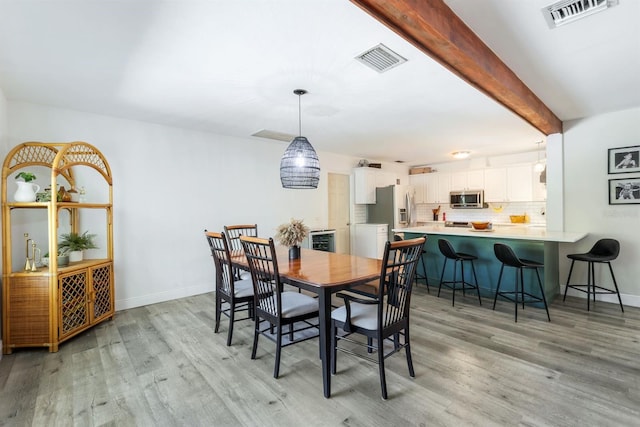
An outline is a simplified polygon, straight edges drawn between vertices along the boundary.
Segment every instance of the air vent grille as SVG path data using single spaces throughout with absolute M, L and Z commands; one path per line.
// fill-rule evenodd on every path
M 298 135 L 294 135 L 282 132 L 264 129 L 263 129 L 251 135 L 252 136 L 281 141 L 290 142 Z
M 407 60 L 381 43 L 374 47 L 355 57 L 355 59 L 378 72 L 382 73 L 391 69 L 407 61 Z
M 564 0 L 543 8 L 542 12 L 550 28 L 555 28 L 559 26 L 567 24 L 595 13 L 603 11 L 613 4 L 610 0 Z

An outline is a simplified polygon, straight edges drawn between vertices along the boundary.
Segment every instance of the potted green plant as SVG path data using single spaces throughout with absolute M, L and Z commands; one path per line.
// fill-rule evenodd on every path
M 59 267 L 68 265 L 69 261 L 69 256 L 67 252 L 63 249 L 58 249 L 57 262 L 57 266 Z M 49 264 L 49 254 L 47 251 L 47 253 L 43 255 L 41 259 L 41 263 L 46 266 L 50 265 Z
M 40 190 L 40 186 L 30 181 L 35 181 L 36 177 L 33 173 L 27 172 L 19 172 L 15 177 L 18 188 L 14 195 L 14 200 L 17 202 L 32 202 L 36 200 L 36 193 Z
M 282 224 L 277 227 L 276 239 L 281 245 L 289 247 L 289 259 L 298 259 L 300 256 L 300 244 L 308 234 L 309 228 L 304 225 L 303 220 L 300 220 L 292 218 L 289 223 Z
M 89 234 L 87 230 L 84 233 L 80 234 L 73 232 L 61 235 L 58 245 L 59 250 L 63 250 L 69 254 L 69 261 L 74 262 L 83 260 L 83 250 L 88 249 L 98 249 L 94 242 L 95 234 Z

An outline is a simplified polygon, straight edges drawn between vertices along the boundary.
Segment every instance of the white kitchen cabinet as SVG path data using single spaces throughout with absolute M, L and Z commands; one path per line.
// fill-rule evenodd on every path
M 524 165 L 519 165 L 507 167 L 507 201 L 512 202 L 529 201 L 533 201 L 533 181 L 532 167 L 529 163 Z
M 354 238 L 353 255 L 364 257 L 381 259 L 383 258 L 385 245 L 388 239 L 388 224 L 354 224 Z
M 432 203 L 449 204 L 449 193 L 451 190 L 451 183 L 450 185 L 451 174 L 439 172 L 435 173 L 425 174 L 425 203 Z
M 484 180 L 485 202 L 525 202 L 533 200 L 533 181 L 532 166 L 528 164 L 516 165 L 503 168 L 492 168 L 484 170 Z
M 354 202 L 357 204 L 374 204 L 376 201 L 376 178 L 375 171 L 371 168 L 362 167 L 353 170 L 354 180 Z
M 413 175 L 409 175 L 409 185 L 415 189 L 414 198 L 414 202 L 418 204 L 426 203 L 426 176 L 431 174 L 417 174 Z
M 506 168 L 492 168 L 484 170 L 484 196 L 485 202 L 502 202 L 506 201 L 507 195 L 507 185 L 506 187 L 507 173 Z
M 451 188 L 451 181 L 450 183 L 451 173 L 444 173 L 440 172 L 442 173 L 438 173 L 438 188 L 437 199 L 436 203 L 444 204 L 448 206 L 450 200 L 449 199 Z
M 387 172 L 375 168 L 362 167 L 353 169 L 354 183 L 354 203 L 359 204 L 376 204 L 376 187 L 384 187 L 396 184 L 396 174 L 392 172 Z
M 472 170 L 470 171 L 464 171 L 451 173 L 450 182 L 450 191 L 476 190 L 484 188 L 484 170 Z

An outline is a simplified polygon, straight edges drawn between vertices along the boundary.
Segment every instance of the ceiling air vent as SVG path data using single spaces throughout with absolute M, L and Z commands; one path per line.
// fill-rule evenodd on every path
M 252 136 L 281 141 L 290 142 L 298 135 L 294 135 L 282 132 L 264 129 L 263 129 L 251 135 Z
M 381 43 L 374 47 L 355 57 L 355 59 L 378 72 L 382 73 L 391 69 L 407 61 L 407 60 Z
M 565 0 L 557 2 L 542 9 L 542 12 L 548 24 L 551 29 L 570 23 L 574 21 L 604 10 L 613 5 L 617 4 L 617 0 Z

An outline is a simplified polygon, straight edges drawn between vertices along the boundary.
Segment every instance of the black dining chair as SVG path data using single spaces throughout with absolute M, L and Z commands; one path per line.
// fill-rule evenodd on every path
M 235 225 L 225 225 L 224 228 L 225 234 L 227 239 L 231 254 L 244 254 L 243 249 L 239 237 L 242 235 L 254 237 L 258 236 L 257 224 L 237 224 Z M 235 269 L 235 274 L 238 279 L 250 279 L 250 273 L 251 272 L 239 269 Z
M 386 243 L 382 262 L 381 275 L 375 298 L 366 298 L 347 293 L 340 292 L 336 295 L 344 300 L 344 306 L 335 309 L 331 315 L 331 346 L 332 350 L 331 365 L 332 374 L 336 373 L 337 350 L 361 357 L 378 364 L 382 397 L 387 400 L 387 392 L 385 370 L 385 359 L 404 348 L 410 376 L 415 377 L 411 356 L 409 327 L 410 301 L 417 266 L 426 238 L 421 238 Z M 367 354 L 360 354 L 338 344 L 343 340 L 366 348 Z M 351 338 L 351 334 L 361 334 L 367 338 L 366 344 Z M 386 352 L 384 345 L 390 339 L 393 348 Z M 377 351 L 377 360 L 367 355 Z M 400 343 L 400 335 L 404 336 L 404 344 Z M 339 328 L 343 330 L 345 334 L 338 335 Z
M 424 257 L 427 253 L 423 247 L 422 254 L 419 259 L 415 277 L 416 284 L 421 280 L 424 280 L 428 293 L 430 293 L 429 283 L 426 268 L 426 263 Z M 404 239 L 401 235 L 395 234 L 394 237 L 394 241 L 399 241 Z M 428 237 L 424 235 L 425 239 Z
M 311 321 L 319 316 L 319 305 L 317 299 L 302 293 L 284 291 L 280 278 L 275 248 L 272 238 L 266 239 L 255 237 L 243 236 L 239 238 L 244 250 L 251 274 L 254 288 L 254 312 L 255 328 L 251 359 L 255 359 L 256 355 L 259 335 L 261 335 L 276 343 L 276 351 L 274 373 L 274 378 L 278 378 L 280 369 L 281 349 L 286 346 L 317 337 L 318 333 L 309 333 L 309 329 L 318 329 L 317 321 Z M 288 326 L 288 342 L 284 342 L 283 330 L 284 326 Z
M 230 253 L 225 233 L 209 232 L 205 229 L 205 235 L 209 245 L 214 262 L 216 271 L 215 300 L 215 324 L 214 331 L 216 334 L 219 330 L 221 315 L 223 314 L 229 318 L 229 324 L 227 340 L 227 346 L 231 345 L 233 332 L 234 322 L 252 318 L 253 314 L 254 291 L 252 282 L 250 278 L 241 280 L 236 278 L 233 269 L 230 258 Z M 235 312 L 247 311 L 247 316 L 242 318 L 236 319 Z
M 616 294 L 622 311 L 624 313 L 624 308 L 622 303 L 620 294 L 611 264 L 611 262 L 618 257 L 620 249 L 620 245 L 617 240 L 608 238 L 598 240 L 591 249 L 587 253 L 573 254 L 568 254 L 567 257 L 572 260 L 564 293 L 563 302 L 566 298 L 568 289 L 572 288 L 582 292 L 587 293 L 587 309 L 590 310 L 590 299 L 592 294 L 594 305 L 596 300 L 596 294 Z M 610 289 L 596 284 L 595 275 L 595 263 L 607 264 L 609 269 L 615 290 Z M 570 281 L 575 261 L 582 261 L 588 263 L 587 274 L 587 284 L 570 284 Z

